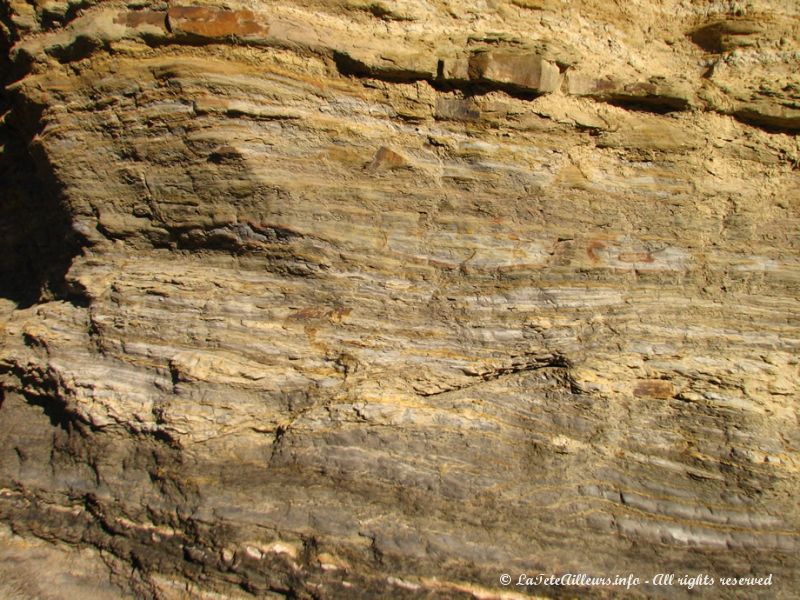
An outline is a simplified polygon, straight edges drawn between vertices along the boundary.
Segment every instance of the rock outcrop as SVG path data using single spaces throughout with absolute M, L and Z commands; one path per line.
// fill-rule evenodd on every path
M 20 571 L 0 571 L 8 595 L 169 598 L 364 598 L 685 597 L 688 587 L 651 582 L 656 573 L 714 576 L 718 583 L 691 591 L 705 597 L 791 598 L 800 586 L 800 420 L 800 177 L 800 76 L 800 12 L 787 2 L 558 2 L 554 0 L 205 2 L 0 0 L 2 199 L 0 210 L 0 503 L 2 558 Z M 518 574 L 639 576 L 631 588 L 516 586 Z M 770 576 L 771 586 L 722 587 L 719 577 Z M 32 574 L 56 564 L 40 582 Z

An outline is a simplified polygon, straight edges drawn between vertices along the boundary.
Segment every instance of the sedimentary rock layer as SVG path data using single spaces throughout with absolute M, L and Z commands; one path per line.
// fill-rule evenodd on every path
M 0 517 L 19 537 L 3 534 L 15 556 L 70 556 L 88 593 L 160 598 L 274 596 L 309 598 L 585 596 L 684 597 L 686 587 L 643 584 L 630 589 L 501 586 L 501 573 L 635 574 L 645 580 L 657 573 L 773 576 L 773 586 L 747 588 L 748 597 L 791 597 L 800 584 L 798 376 L 800 264 L 799 11 L 791 3 L 593 2 L 564 4 L 548 0 L 234 3 L 2 2 L 2 267 L 0 310 Z M 742 589 L 695 589 L 709 597 L 737 597 Z

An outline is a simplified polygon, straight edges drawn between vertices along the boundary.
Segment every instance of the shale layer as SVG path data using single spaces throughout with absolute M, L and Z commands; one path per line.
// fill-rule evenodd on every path
M 3 568 L 0 579 L 13 593 L 36 598 L 361 598 L 686 597 L 686 587 L 642 585 L 629 589 L 501 586 L 500 574 L 532 574 L 769 576 L 772 587 L 694 588 L 701 597 L 793 598 L 800 586 L 799 429 L 800 271 L 800 9 L 794 2 L 478 0 L 292 0 L 188 4 L 141 1 L 0 0 L 0 114 L 0 513 Z

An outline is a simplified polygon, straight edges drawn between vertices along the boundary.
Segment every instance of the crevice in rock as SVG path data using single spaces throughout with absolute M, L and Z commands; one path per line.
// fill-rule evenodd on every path
M 689 33 L 689 37 L 697 46 L 710 53 L 718 54 L 752 42 L 751 37 L 755 34 L 759 34 L 764 26 L 756 21 L 736 15 L 736 17 L 713 22 L 697 29 Z
M 73 259 L 87 242 L 72 227 L 72 217 L 62 197 L 59 183 L 42 149 L 33 139 L 41 131 L 43 108 L 19 98 L 10 98 L 5 86 L 0 94 L 0 112 L 6 115 L 0 126 L 0 180 L 3 184 L 0 200 L 0 297 L 8 298 L 24 308 L 46 299 L 64 299 L 84 307 L 88 300 L 80 291 L 71 288 L 64 279 Z M 5 83 L 9 79 L 7 70 L 3 75 Z
M 55 58 L 62 63 L 69 63 L 78 61 L 87 58 L 102 48 L 106 48 L 106 46 L 100 39 L 85 35 L 78 35 L 71 44 L 63 46 L 56 46 L 47 50 L 47 54 Z
M 613 97 L 600 99 L 606 103 L 629 111 L 642 112 L 662 115 L 670 113 L 686 111 L 689 107 L 688 101 L 684 99 L 665 96 L 611 96 Z
M 397 13 L 391 10 L 381 3 L 374 2 L 363 8 L 364 11 L 379 19 L 387 21 L 413 21 L 414 19 Z
M 762 130 L 768 133 L 777 133 L 795 136 L 800 132 L 800 118 L 784 118 L 767 115 L 747 109 L 743 109 L 732 113 L 733 118 L 742 123 Z
M 524 361 L 512 363 L 509 367 L 500 368 L 485 372 L 478 375 L 484 381 L 491 381 L 499 379 L 506 376 L 538 370 L 544 368 L 564 368 L 568 367 L 568 361 L 560 354 L 541 358 L 537 357 L 525 357 Z
M 16 26 L 11 17 L 10 4 L 6 2 L 0 2 L 0 71 L 4 78 L 8 71 L 10 62 L 9 57 L 9 50 L 19 38 Z
M 506 377 L 513 376 L 546 368 L 566 369 L 570 366 L 568 360 L 562 356 L 557 354 L 552 356 L 540 357 L 522 357 L 526 360 L 514 362 L 510 365 L 482 372 L 470 372 L 466 374 L 480 378 L 476 381 L 434 392 L 417 392 L 420 397 L 431 397 L 469 389 L 487 382 L 494 381 Z
M 179 247 L 187 249 L 211 249 L 238 252 L 251 251 L 261 245 L 283 245 L 302 240 L 305 236 L 286 227 L 276 225 L 245 223 L 239 223 L 206 229 L 194 228 L 173 231 L 173 236 L 178 242 Z
M 38 406 L 48 418 L 53 427 L 57 427 L 64 431 L 69 432 L 75 425 L 78 420 L 76 416 L 68 411 L 63 404 L 57 402 L 46 396 L 39 396 L 27 395 L 26 399 L 28 403 L 34 406 Z M 82 429 L 79 425 L 76 429 Z
M 542 95 L 542 93 L 532 89 L 510 83 L 505 83 L 484 79 L 445 79 L 444 74 L 444 60 L 437 61 L 437 76 L 432 78 L 431 73 L 409 69 L 392 69 L 375 67 L 354 59 L 345 53 L 334 51 L 333 56 L 339 74 L 346 77 L 353 77 L 361 79 L 374 79 L 388 83 L 411 83 L 423 81 L 439 92 L 460 92 L 466 98 L 481 96 L 497 91 L 503 92 L 512 97 L 524 100 L 532 100 Z
M 62 393 L 57 375 L 49 369 L 45 370 L 39 367 L 22 368 L 19 364 L 9 366 L 0 366 L 0 375 L 10 374 L 19 381 L 19 392 L 29 405 L 40 407 L 52 426 L 66 432 L 76 431 L 85 432 L 92 430 L 93 425 L 68 409 L 66 403 L 62 398 Z
M 391 83 L 411 83 L 419 81 L 432 81 L 429 73 L 407 69 L 384 69 L 372 66 L 353 58 L 347 54 L 339 51 L 333 50 L 333 59 L 338 72 L 343 76 L 361 78 L 370 78 Z
M 42 29 L 46 31 L 64 27 L 77 18 L 83 9 L 91 7 L 95 3 L 91 0 L 84 0 L 86 1 L 75 3 L 68 3 L 63 13 L 56 12 L 49 10 L 45 7 L 42 11 L 39 19 Z
M 502 92 L 513 98 L 527 101 L 531 101 L 543 95 L 543 93 L 527 88 L 509 83 L 504 83 L 482 79 L 472 80 L 437 79 L 428 81 L 433 88 L 440 92 L 461 92 L 465 98 L 478 97 L 497 91 Z

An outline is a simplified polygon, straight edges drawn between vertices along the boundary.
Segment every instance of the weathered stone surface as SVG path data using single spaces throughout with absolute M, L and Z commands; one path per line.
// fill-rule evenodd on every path
M 140 10 L 142 11 L 123 11 L 118 14 L 115 23 L 119 23 L 135 29 L 141 29 L 145 30 L 149 28 L 155 29 L 161 34 L 166 34 L 168 30 L 166 19 L 167 19 L 167 13 L 160 11 Z
M 738 47 L 753 46 L 757 44 L 758 36 L 765 28 L 764 24 L 754 20 L 744 19 L 732 19 L 713 22 L 698 29 L 691 34 L 692 40 L 707 51 L 719 53 L 732 50 Z
M 469 60 L 468 75 L 471 80 L 494 82 L 536 92 L 553 92 L 559 87 L 561 78 L 559 68 L 553 63 L 536 54 L 489 51 L 481 51 L 473 54 Z
M 28 587 L 2 572 L 13 593 L 59 597 L 224 598 L 254 597 L 357 598 L 687 597 L 686 587 L 643 583 L 630 589 L 502 586 L 500 574 L 690 575 L 774 577 L 772 587 L 696 587 L 691 594 L 709 598 L 791 598 L 800 585 L 800 514 L 797 507 L 800 289 L 797 106 L 798 16 L 787 3 L 765 1 L 739 15 L 727 3 L 498 1 L 486 3 L 320 1 L 216 3 L 190 7 L 99 2 L 72 8 L 2 0 L 4 82 L 0 128 L 0 518 L 17 536 L 0 532 L 3 559 L 34 573 L 50 560 L 53 585 Z M 745 19 L 758 42 L 704 49 L 692 38 L 705 24 Z
M 204 6 L 171 6 L 167 12 L 167 18 L 170 30 L 177 35 L 194 36 L 206 39 L 214 39 L 234 37 L 244 39 L 255 36 L 263 37 L 269 30 L 268 24 L 261 22 L 250 9 L 233 10 Z

